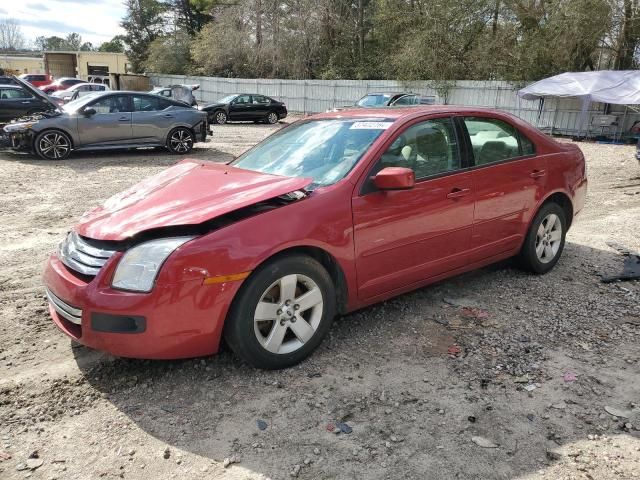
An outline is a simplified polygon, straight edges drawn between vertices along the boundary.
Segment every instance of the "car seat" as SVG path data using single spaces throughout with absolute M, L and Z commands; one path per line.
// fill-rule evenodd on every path
M 505 142 L 499 141 L 489 141 L 484 144 L 480 150 L 478 157 L 478 164 L 485 164 L 505 159 L 509 157 L 508 149 Z
M 444 172 L 452 169 L 456 166 L 449 164 L 450 151 L 446 135 L 441 130 L 431 127 L 426 127 L 417 134 L 416 140 L 417 154 L 415 167 L 416 175 L 418 178 Z

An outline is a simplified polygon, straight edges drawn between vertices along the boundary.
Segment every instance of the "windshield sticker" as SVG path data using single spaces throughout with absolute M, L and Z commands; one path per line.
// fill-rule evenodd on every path
M 359 121 L 353 123 L 349 129 L 357 129 L 380 130 L 385 130 L 389 128 L 394 122 L 383 122 L 363 121 Z

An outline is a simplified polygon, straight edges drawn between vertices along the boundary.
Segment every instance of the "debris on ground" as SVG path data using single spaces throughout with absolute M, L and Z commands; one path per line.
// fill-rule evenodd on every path
M 571 372 L 566 372 L 563 374 L 563 378 L 564 382 L 569 383 L 573 382 L 577 380 L 577 376 L 575 373 Z
M 500 446 L 499 445 L 488 439 L 484 437 L 478 436 L 474 436 L 470 438 L 475 444 L 483 448 L 497 448 Z
M 464 317 L 476 319 L 485 319 L 490 317 L 490 313 L 479 308 L 469 307 L 464 307 L 460 309 L 460 314 Z
M 346 423 L 342 422 L 338 422 L 337 424 L 336 422 L 336 427 L 343 433 L 348 434 L 352 433 L 352 427 L 350 426 Z
M 620 418 L 627 419 L 631 417 L 632 416 L 632 412 L 630 411 L 621 409 L 614 407 L 608 406 L 604 406 L 604 410 L 611 415 Z
M 268 426 L 267 422 L 263 421 L 265 420 L 257 419 L 259 420 L 256 420 L 257 427 L 262 431 L 266 430 Z
M 462 349 L 459 345 L 455 344 L 448 346 L 447 353 L 448 355 L 453 358 L 457 357 L 461 354 L 462 350 Z
M 223 467 L 227 469 L 230 465 L 235 464 L 240 462 L 240 458 L 238 456 L 234 455 L 229 457 L 224 458 L 223 463 Z

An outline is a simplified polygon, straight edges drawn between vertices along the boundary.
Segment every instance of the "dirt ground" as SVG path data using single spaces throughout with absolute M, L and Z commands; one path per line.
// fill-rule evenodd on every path
M 45 259 L 83 212 L 108 197 L 180 160 L 159 150 L 75 155 L 63 162 L 43 162 L 26 155 L 0 153 L 0 479 L 72 479 L 286 479 L 619 479 L 640 478 L 640 281 L 604 284 L 600 276 L 620 271 L 624 258 L 606 244 L 611 240 L 640 251 L 640 169 L 631 146 L 580 144 L 587 158 L 590 183 L 587 206 L 570 231 L 564 255 L 555 269 L 545 276 L 530 276 L 507 262 L 448 280 L 336 320 L 328 338 L 308 361 L 287 371 L 263 372 L 243 365 L 229 351 L 204 359 L 158 362 L 119 359 L 72 344 L 49 320 L 40 277 Z M 215 127 L 212 141 L 198 145 L 191 156 L 218 161 L 229 160 L 279 127 L 245 124 Z M 353 432 L 335 434 L 326 427 L 344 421 Z M 266 423 L 266 430 L 258 429 L 258 419 Z

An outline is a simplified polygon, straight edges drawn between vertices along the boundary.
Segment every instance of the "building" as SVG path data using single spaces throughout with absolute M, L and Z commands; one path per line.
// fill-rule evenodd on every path
M 64 52 L 45 52 L 43 55 L 44 67 L 46 72 L 54 76 L 54 78 L 65 77 L 76 77 L 87 80 L 92 80 L 99 79 L 104 80 L 109 78 L 111 74 L 122 74 L 129 73 L 131 69 L 128 59 L 124 53 L 98 52 L 86 51 L 70 52 L 66 51 Z
M 111 74 L 123 74 L 130 73 L 131 69 L 127 56 L 123 53 L 80 51 L 75 52 L 71 51 L 49 51 L 40 56 L 0 55 L 0 68 L 4 69 L 6 73 L 14 74 L 33 73 L 50 73 L 54 78 L 67 77 L 75 77 L 87 80 L 98 80 L 103 81 L 109 79 Z
M 46 73 L 44 61 L 44 57 L 26 56 L 13 56 L 0 54 L 0 68 L 4 70 L 6 74 L 12 74 L 19 75 L 25 73 Z

